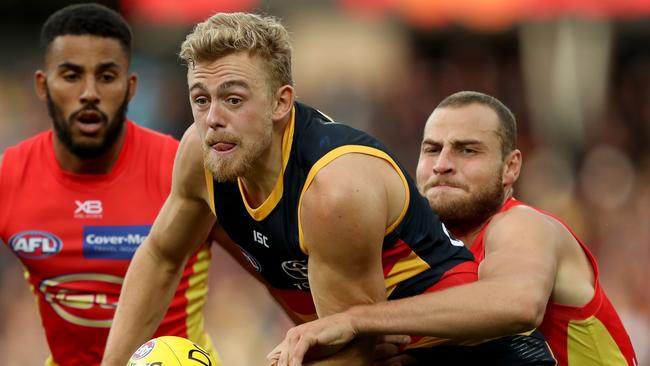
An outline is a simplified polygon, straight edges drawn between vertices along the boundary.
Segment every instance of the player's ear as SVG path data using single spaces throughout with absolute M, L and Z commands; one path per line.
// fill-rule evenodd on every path
M 42 70 L 38 70 L 35 72 L 34 81 L 34 85 L 36 94 L 38 98 L 44 101 L 47 99 L 47 84 L 46 75 L 44 71 Z
M 284 85 L 276 90 L 274 97 L 272 118 L 273 122 L 282 120 L 291 112 L 294 102 L 294 88 L 290 85 Z
M 503 175 L 503 184 L 506 186 L 511 186 L 515 183 L 519 176 L 521 170 L 522 162 L 522 155 L 520 150 L 516 149 L 506 155 L 504 160 Z
M 128 80 L 128 101 L 132 101 L 130 100 L 135 96 L 137 87 L 137 81 L 138 79 L 137 74 L 133 73 L 129 75 Z

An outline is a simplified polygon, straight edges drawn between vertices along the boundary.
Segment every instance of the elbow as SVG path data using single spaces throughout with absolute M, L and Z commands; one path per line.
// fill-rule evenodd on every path
M 520 298 L 512 303 L 511 311 L 509 315 L 512 329 L 511 330 L 513 334 L 525 332 L 535 329 L 542 323 L 545 313 L 547 301 L 546 300 L 532 299 L 524 299 Z

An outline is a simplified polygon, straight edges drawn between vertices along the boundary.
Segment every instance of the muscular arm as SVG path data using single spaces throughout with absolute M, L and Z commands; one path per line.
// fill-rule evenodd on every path
M 354 327 L 359 334 L 374 333 L 416 334 L 459 339 L 496 337 L 531 330 L 540 324 L 554 284 L 557 265 L 556 253 L 558 236 L 548 219 L 531 209 L 522 207 L 514 209 L 500 217 L 496 217 L 490 226 L 485 239 L 486 255 L 479 268 L 479 281 L 441 291 L 370 307 L 357 307 L 349 312 Z
M 384 301 L 386 297 L 381 258 L 382 246 L 385 231 L 404 204 L 404 189 L 397 174 L 386 162 L 366 155 L 350 154 L 338 158 L 320 172 L 304 196 L 301 215 L 304 240 L 309 256 L 309 283 L 319 317 L 340 312 L 354 305 Z M 361 339 L 336 360 L 330 359 L 327 364 L 369 364 L 375 338 Z M 397 197 L 391 197 L 391 183 L 398 188 Z
M 159 213 L 147 238 L 138 249 L 128 269 L 122 289 L 117 309 L 107 343 L 103 365 L 124 366 L 133 351 L 142 343 L 151 337 L 158 326 L 166 311 L 180 279 L 187 258 L 207 236 L 215 220 L 207 203 L 207 192 L 204 181 L 201 151 L 197 134 L 193 127 L 189 127 L 182 140 L 175 160 L 171 193 Z

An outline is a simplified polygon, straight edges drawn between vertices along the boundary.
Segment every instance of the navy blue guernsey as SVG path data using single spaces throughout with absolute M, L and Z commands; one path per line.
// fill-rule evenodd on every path
M 344 124 L 336 123 L 318 111 L 303 104 L 296 103 L 283 137 L 283 173 L 270 196 L 261 206 L 255 209 L 248 206 L 239 181 L 222 183 L 214 181 L 207 170 L 208 188 L 212 191 L 213 207 L 220 223 L 255 269 L 276 290 L 298 290 L 308 293 L 307 262 L 299 221 L 301 197 L 317 172 L 335 158 L 348 153 L 363 153 L 383 159 L 392 165 L 402 178 L 407 192 L 407 201 L 400 217 L 387 231 L 383 244 L 383 264 L 387 291 L 390 299 L 405 297 L 421 293 L 438 281 L 445 272 L 462 262 L 473 260 L 473 256 L 460 242 L 450 239 L 446 231 L 426 201 L 418 192 L 413 180 L 380 142 L 369 135 Z M 298 304 L 294 307 L 292 299 L 286 299 L 290 308 L 300 308 Z M 296 309 L 302 318 L 310 315 Z
M 430 208 L 427 200 L 420 195 L 413 180 L 380 142 L 367 134 L 343 124 L 336 123 L 320 112 L 301 103 L 295 103 L 290 120 L 285 128 L 282 144 L 283 172 L 269 197 L 257 208 L 251 208 L 246 201 L 240 181 L 222 183 L 215 181 L 206 169 L 206 180 L 211 199 L 210 204 L 220 223 L 254 268 L 269 284 L 271 293 L 299 318 L 306 321 L 316 318 L 315 309 L 309 288 L 306 247 L 303 242 L 299 216 L 302 196 L 319 170 L 341 155 L 352 153 L 367 154 L 384 160 L 390 164 L 402 178 L 406 192 L 406 202 L 398 219 L 387 228 L 383 243 L 382 259 L 387 299 L 397 299 L 428 292 L 445 274 L 469 264 L 472 272 L 477 270 L 471 254 L 460 241 L 451 238 L 437 216 Z M 487 355 L 489 359 L 499 360 L 494 365 L 556 365 L 543 338 L 512 336 L 490 341 L 467 341 L 455 345 L 446 340 L 430 337 L 412 337 L 412 343 L 406 348 L 424 365 L 428 360 L 455 361 L 460 365 L 469 365 Z

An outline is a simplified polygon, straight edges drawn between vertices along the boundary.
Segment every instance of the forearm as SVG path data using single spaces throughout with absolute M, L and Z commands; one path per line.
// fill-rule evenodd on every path
M 148 246 L 144 244 L 136 253 L 127 272 L 121 293 L 116 312 L 107 342 L 102 366 L 122 366 L 126 364 L 130 356 L 140 344 L 151 338 L 167 310 L 182 273 L 183 266 L 171 263 L 167 264 L 152 253 Z
M 354 329 L 357 334 L 398 334 L 421 335 L 461 340 L 466 339 L 489 338 L 529 331 L 538 325 L 543 315 L 544 307 L 540 303 L 524 295 L 527 291 L 523 283 L 505 288 L 501 281 L 490 281 L 480 280 L 480 281 L 414 297 L 369 305 L 354 306 L 346 312 Z

